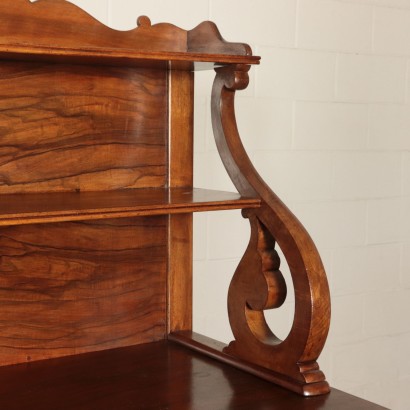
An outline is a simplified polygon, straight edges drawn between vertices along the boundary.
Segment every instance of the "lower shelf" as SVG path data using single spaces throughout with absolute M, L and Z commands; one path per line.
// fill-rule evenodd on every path
M 205 211 L 228 210 L 260 207 L 261 200 L 257 198 L 245 198 L 236 193 L 202 189 L 180 188 L 148 188 L 146 189 L 137 189 L 89 192 L 60 192 L 21 194 L 9 194 L 1 196 L 0 207 L 0 226 L 20 225 L 25 224 L 107 219 L 154 215 L 178 214 Z
M 244 372 L 201 355 L 175 343 L 164 341 L 130 347 L 5 367 L 0 368 L 0 408 L 9 410 L 18 409 L 117 409 L 181 409 L 205 410 L 242 409 L 246 410 L 287 409 L 300 409 L 305 410 L 322 409 L 343 410 L 347 409 L 364 410 L 375 410 L 384 408 L 334 389 L 329 395 L 309 398 L 304 398 Z

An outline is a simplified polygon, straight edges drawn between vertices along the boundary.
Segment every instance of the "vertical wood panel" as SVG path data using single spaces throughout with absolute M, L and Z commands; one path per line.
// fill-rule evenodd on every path
M 67 191 L 90 191 L 127 188 L 162 187 L 166 185 L 167 137 L 167 111 L 166 72 L 136 68 L 82 66 L 4 61 L 0 64 L 0 193 Z
M 0 365 L 24 362 L 150 342 L 164 338 L 166 329 L 166 268 L 167 246 L 167 216 L 69 223 L 62 223 L 5 227 L 0 229 L 0 246 L 2 250 L 0 264 Z
M 170 71 L 169 74 L 169 120 L 170 124 L 169 135 L 169 187 L 191 187 L 193 183 L 193 116 L 194 80 L 194 73 L 185 71 Z
M 193 73 L 181 71 L 169 71 L 169 108 L 170 112 L 169 125 L 169 178 L 168 182 L 170 187 L 191 187 L 193 182 Z M 192 213 L 182 215 L 169 215 L 169 247 L 168 270 L 168 331 L 192 330 Z

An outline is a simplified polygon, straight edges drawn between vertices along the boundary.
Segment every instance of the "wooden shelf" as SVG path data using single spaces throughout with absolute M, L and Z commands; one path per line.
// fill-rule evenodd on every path
M 352 409 L 359 410 L 376 410 L 384 408 L 334 389 L 327 395 L 308 398 L 304 398 L 251 375 L 201 355 L 171 342 L 162 341 L 153 343 L 62 358 L 9 366 L 0 368 L 0 408 L 9 410 L 29 408 L 48 409 L 138 409 L 247 409 L 258 410 L 267 409 L 286 410 L 290 409 L 313 410 L 319 409 L 338 410 Z
M 260 206 L 260 200 L 253 198 L 245 198 L 235 193 L 201 189 L 171 188 L 173 189 L 138 189 L 114 191 L 90 192 L 72 192 L 29 194 L 10 194 L 1 196 L 0 207 L 0 226 L 20 225 L 24 224 L 87 220 L 154 215 L 174 214 L 206 211 L 251 208 L 256 208 Z
M 48 62 L 74 64 L 98 64 L 118 66 L 139 67 L 145 67 L 162 69 L 197 70 L 211 69 L 215 66 L 227 64 L 260 64 L 260 56 L 242 55 L 212 54 L 199 53 L 165 52 L 158 53 L 130 50 L 102 49 L 94 48 L 83 49 L 55 48 L 42 46 L 27 48 L 26 46 L 18 44 L 14 45 L 0 45 L 0 60 L 14 60 Z

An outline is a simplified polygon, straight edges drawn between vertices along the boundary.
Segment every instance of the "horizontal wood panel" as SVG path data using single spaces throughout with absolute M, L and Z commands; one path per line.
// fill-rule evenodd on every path
M 126 410 L 145 409 L 170 409 L 265 410 L 269 409 L 282 410 L 380 410 L 385 408 L 334 389 L 327 395 L 305 398 L 241 371 L 169 342 L 158 342 L 149 344 L 36 363 L 26 366 L 22 365 L 0 368 L 0 407 L 8 410 L 21 409 L 63 410 L 116 409 Z
M 173 188 L 169 189 L 144 189 L 96 192 L 64 193 L 22 194 L 3 195 L 0 204 L 0 225 L 13 225 L 62 221 L 112 218 L 113 215 L 126 217 L 132 215 L 149 215 L 230 209 L 252 208 L 260 206 L 260 200 L 256 198 L 245 198 L 235 193 L 202 189 L 180 188 Z
M 225 55 L 211 54 L 171 52 L 164 52 L 158 53 L 128 50 L 124 51 L 116 49 L 108 49 L 104 50 L 98 49 L 77 50 L 69 49 L 56 49 L 45 47 L 37 47 L 29 48 L 18 45 L 7 45 L 5 46 L 0 44 L 0 59 L 5 60 L 37 61 L 55 63 L 65 63 L 140 67 L 153 68 L 166 70 L 169 66 L 176 70 L 194 71 L 207 70 L 213 70 L 215 65 L 236 64 L 251 64 L 255 65 L 260 63 L 260 57 L 255 56 Z
M 166 304 L 166 288 L 167 226 L 166 217 L 153 217 L 74 223 L 4 227 L 0 229 L 0 246 L 2 250 L 0 265 L 0 364 L 3 365 L 74 354 L 159 340 L 165 338 Z
M 106 67 L 96 67 L 14 62 L 1 62 L 0 72 L 0 193 L 63 191 L 89 191 L 125 188 L 158 187 L 165 186 L 166 177 L 167 133 L 167 110 L 166 73 L 152 70 Z

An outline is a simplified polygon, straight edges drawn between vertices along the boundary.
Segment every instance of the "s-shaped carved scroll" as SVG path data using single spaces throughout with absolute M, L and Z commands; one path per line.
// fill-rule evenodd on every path
M 330 297 L 326 275 L 316 247 L 301 223 L 265 183 L 254 168 L 241 142 L 236 123 L 234 107 L 235 91 L 247 88 L 249 66 L 236 65 L 218 68 L 212 94 L 212 123 L 218 150 L 229 175 L 241 195 L 259 197 L 261 201 L 261 208 L 246 211 L 244 215 L 251 222 L 251 237 L 249 245 L 235 273 L 230 286 L 228 298 L 229 319 L 235 339 L 223 352 L 259 369 L 261 375 L 284 387 L 306 396 L 323 394 L 329 392 L 329 386 L 316 361 L 323 348 L 328 333 L 330 321 Z M 286 287 L 279 269 L 279 260 L 274 247 L 276 241 L 279 245 L 289 265 L 295 293 L 295 307 L 294 320 L 289 334 L 284 341 L 277 338 L 266 323 L 263 310 L 279 307 L 286 297 Z

